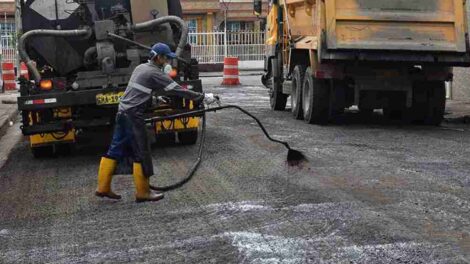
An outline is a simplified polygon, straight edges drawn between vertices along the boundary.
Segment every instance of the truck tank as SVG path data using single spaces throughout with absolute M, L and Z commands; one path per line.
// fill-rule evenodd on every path
M 112 20 L 125 31 L 125 27 L 129 24 L 139 23 L 168 15 L 182 16 L 180 1 L 118 0 L 73 1 L 39 0 L 29 1 L 21 1 L 21 17 L 24 32 L 38 29 L 45 30 L 73 30 L 85 26 L 93 28 L 97 21 Z M 27 47 L 28 52 L 35 61 L 39 69 L 47 65 L 63 76 L 84 68 L 84 57 L 87 50 L 97 44 L 94 36 L 88 39 L 55 37 L 49 36 L 39 36 L 30 40 Z M 170 26 L 160 27 L 157 32 L 130 33 L 125 36 L 147 45 L 151 45 L 157 41 L 164 41 L 174 48 L 176 47 L 174 36 L 178 34 L 178 27 Z

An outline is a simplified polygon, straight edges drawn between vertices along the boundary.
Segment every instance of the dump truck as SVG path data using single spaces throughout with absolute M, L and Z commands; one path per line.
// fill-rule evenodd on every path
M 376 109 L 383 109 L 384 115 L 392 119 L 397 119 L 432 125 L 439 125 L 443 119 L 446 101 L 445 83 L 453 80 L 453 66 L 470 67 L 466 0 L 271 0 L 267 18 L 265 67 L 262 82 L 269 89 L 271 109 L 276 110 L 285 110 L 289 95 L 293 118 L 302 119 L 307 123 L 326 124 L 347 108 L 356 105 L 362 113 L 369 114 Z M 254 0 L 255 13 L 261 13 L 261 1 Z
M 140 0 L 33 0 L 27 1 L 19 0 L 21 29 L 18 47 L 21 60 L 28 67 L 30 80 L 21 77 L 18 104 L 22 119 L 22 133 L 29 138 L 32 151 L 35 157 L 48 156 L 55 153 L 68 152 L 77 141 L 78 137 L 87 131 L 112 127 L 120 98 L 123 94 L 134 68 L 149 59 L 149 46 L 157 42 L 165 42 L 177 53 L 177 60 L 172 61 L 173 70 L 169 73 L 184 88 L 202 92 L 202 87 L 198 72 L 197 61 L 191 58 L 190 47 L 187 43 L 188 28 L 181 18 L 182 13 L 180 1 Z M 198 137 L 199 117 L 191 117 L 182 119 L 166 120 L 152 124 L 152 129 L 158 142 L 179 140 L 182 144 L 194 144 Z M 167 115 L 187 111 L 199 107 L 190 101 L 176 98 L 154 98 L 149 116 Z

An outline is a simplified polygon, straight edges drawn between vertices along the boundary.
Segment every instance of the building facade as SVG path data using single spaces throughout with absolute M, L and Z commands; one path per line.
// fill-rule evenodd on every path
M 208 32 L 224 30 L 225 14 L 227 18 L 227 30 L 232 31 L 256 31 L 263 30 L 263 24 L 261 18 L 265 17 L 268 9 L 268 0 L 263 1 L 263 13 L 260 18 L 254 15 L 253 8 L 253 0 L 181 0 L 185 22 L 186 20 L 192 32 Z
M 15 13 L 16 9 L 14 0 L 0 0 L 0 45 L 1 55 L 2 62 L 16 62 L 17 53 L 16 48 L 16 38 Z

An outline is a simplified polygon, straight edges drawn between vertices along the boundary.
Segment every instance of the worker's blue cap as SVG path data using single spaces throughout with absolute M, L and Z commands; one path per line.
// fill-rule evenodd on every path
M 172 52 L 169 46 L 163 43 L 156 43 L 152 48 L 150 53 L 150 57 L 152 60 L 155 56 L 160 55 L 164 55 L 168 57 L 169 58 L 176 58 L 176 54 Z

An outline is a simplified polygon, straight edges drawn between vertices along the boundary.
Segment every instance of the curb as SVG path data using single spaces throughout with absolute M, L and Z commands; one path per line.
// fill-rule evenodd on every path
M 200 78 L 223 78 L 223 73 L 221 72 L 219 73 L 210 73 L 208 74 L 200 73 Z M 240 71 L 239 76 L 260 76 L 264 73 L 263 72 L 249 71 L 246 72 Z
M 17 101 L 15 100 L 2 100 L 1 103 L 4 104 L 17 104 Z

